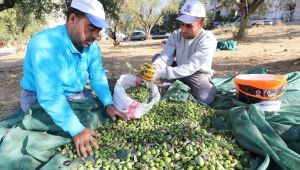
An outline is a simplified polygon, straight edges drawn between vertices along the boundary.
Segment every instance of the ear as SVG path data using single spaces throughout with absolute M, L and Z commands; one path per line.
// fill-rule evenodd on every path
M 200 27 L 202 27 L 200 28 L 204 27 L 205 23 L 204 21 L 199 20 L 198 22 Z
M 205 25 L 205 21 L 201 21 L 201 27 L 204 27 Z
M 69 15 L 69 18 L 68 23 L 70 24 L 74 24 L 77 18 L 76 14 L 72 13 Z

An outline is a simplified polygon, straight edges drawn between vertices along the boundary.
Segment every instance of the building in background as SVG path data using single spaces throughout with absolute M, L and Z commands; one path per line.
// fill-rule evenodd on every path
M 267 1 L 264 3 L 268 3 L 266 12 L 264 16 L 259 16 L 262 18 L 275 21 L 278 20 L 288 21 L 295 20 L 300 20 L 300 0 L 266 0 Z M 236 5 L 229 5 L 225 3 L 221 0 L 207 0 L 208 8 L 210 10 L 215 14 L 215 18 L 217 19 L 223 17 L 227 17 L 230 15 L 238 15 L 238 10 Z M 254 16 L 257 14 L 253 14 Z
M 278 0 L 272 1 L 269 0 L 269 3 L 271 3 L 271 5 L 266 13 L 264 17 L 267 19 L 275 21 L 279 21 L 279 20 L 283 21 L 287 21 L 300 20 L 300 0 L 288 0 L 282 1 Z
M 214 12 L 216 17 L 226 17 L 232 13 L 236 13 L 237 9 L 236 6 L 228 5 L 224 4 L 222 1 L 214 0 L 207 0 L 207 4 L 209 9 Z
M 296 0 L 295 11 L 294 15 L 296 19 L 297 18 L 300 19 L 300 0 Z

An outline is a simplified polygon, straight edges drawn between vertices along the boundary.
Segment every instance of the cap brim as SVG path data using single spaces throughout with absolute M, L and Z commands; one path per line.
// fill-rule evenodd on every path
M 99 28 L 107 28 L 109 27 L 105 19 L 100 18 L 93 15 L 89 14 L 86 13 L 86 15 L 90 22 L 95 26 Z
M 193 23 L 197 18 L 197 17 L 192 16 L 183 14 L 181 15 L 175 19 L 178 20 L 184 23 L 189 24 Z

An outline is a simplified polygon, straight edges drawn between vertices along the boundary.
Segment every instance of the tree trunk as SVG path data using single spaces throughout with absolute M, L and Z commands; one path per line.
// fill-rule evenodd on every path
M 151 39 L 151 32 L 154 26 L 155 25 L 149 25 L 151 26 L 147 27 L 146 31 L 147 39 Z
M 119 20 L 118 20 L 115 25 L 114 29 L 114 33 L 112 34 L 114 34 L 113 38 L 114 42 L 113 43 L 114 47 L 116 47 L 120 45 L 120 42 L 117 36 L 117 29 L 119 22 Z
M 149 31 L 151 31 L 149 27 L 150 26 L 147 26 L 143 28 L 145 32 L 146 36 L 146 39 L 150 39 L 151 37 L 151 32 Z
M 151 39 L 151 29 L 149 29 L 151 28 L 147 29 L 146 35 L 147 35 L 146 39 Z
M 15 0 L 3 0 L 5 1 L 1 3 L 0 6 L 0 12 L 7 9 L 12 8 L 13 8 L 15 4 Z
M 244 37 L 245 31 L 247 27 L 248 23 L 248 20 L 249 16 L 246 16 L 246 18 L 242 17 L 241 16 L 241 20 L 239 30 L 235 38 L 238 40 L 242 39 Z
M 237 5 L 238 5 L 239 10 L 240 14 L 241 21 L 239 30 L 236 36 L 234 37 L 238 40 L 242 39 L 244 36 L 245 30 L 246 30 L 249 18 L 258 8 L 261 4 L 263 4 L 265 0 L 254 0 L 250 3 L 246 0 L 239 0 Z
M 151 32 L 150 29 L 147 33 L 147 39 L 151 39 Z
M 149 29 L 149 36 L 148 34 L 149 38 L 150 40 L 151 38 L 151 32 L 154 26 L 155 25 L 151 25 Z

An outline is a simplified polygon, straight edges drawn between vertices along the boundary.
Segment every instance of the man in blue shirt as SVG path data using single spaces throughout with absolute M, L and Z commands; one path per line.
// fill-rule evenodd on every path
M 84 87 L 89 76 L 90 82 L 98 97 L 105 107 L 108 114 L 114 121 L 117 116 L 125 120 L 129 120 L 125 116 L 114 107 L 105 71 L 102 65 L 102 61 L 99 46 L 95 41 L 99 36 L 100 29 L 108 27 L 105 19 L 105 15 L 102 4 L 97 0 L 73 0 L 67 14 L 67 24 L 42 31 L 36 34 L 28 43 L 26 55 L 24 61 L 24 75 L 20 83 L 23 88 L 20 98 L 22 109 L 26 112 L 31 105 L 39 103 L 43 108 L 53 119 L 54 123 L 70 134 L 73 138 L 78 155 L 86 157 L 93 154 L 92 147 L 98 148 L 97 142 L 94 138 L 94 132 L 84 127 L 80 122 L 70 106 L 68 100 L 84 98 L 91 96 Z

